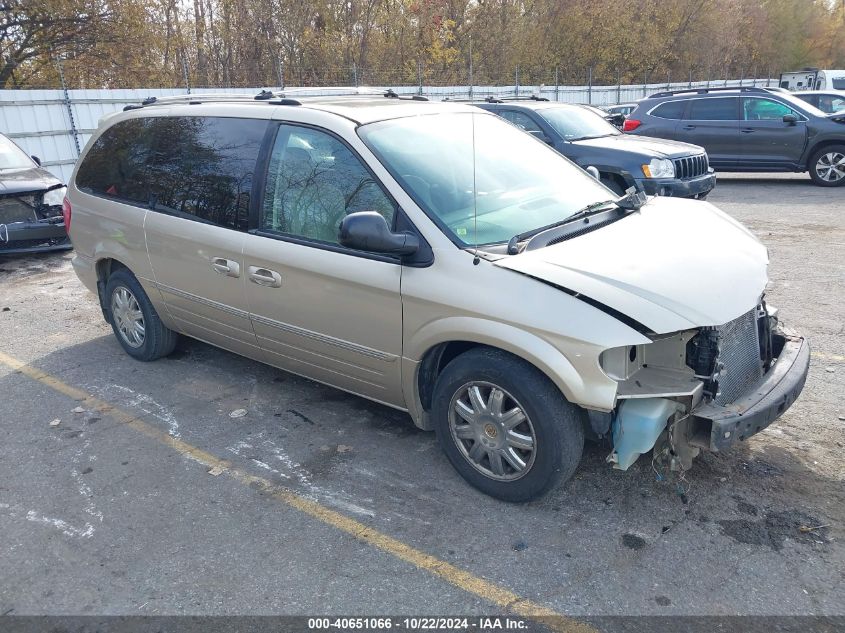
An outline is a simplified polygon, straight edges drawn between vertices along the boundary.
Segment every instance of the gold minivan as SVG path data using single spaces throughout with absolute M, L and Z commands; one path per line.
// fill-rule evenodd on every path
M 780 331 L 776 311 L 765 303 L 767 250 L 747 229 L 706 202 L 667 198 L 641 199 L 631 193 L 620 198 L 548 146 L 501 119 L 472 106 L 384 96 L 294 98 L 263 92 L 257 98 L 203 95 L 147 101 L 103 120 L 78 161 L 63 208 L 75 250 L 74 269 L 96 295 L 120 345 L 134 358 L 149 362 L 172 352 L 178 335 L 185 335 L 407 412 L 421 429 L 434 429 L 449 460 L 466 480 L 489 495 L 514 502 L 535 498 L 574 473 L 586 438 L 602 438 L 609 446 L 608 462 L 623 470 L 649 450 L 670 469 L 688 469 L 699 450 L 723 450 L 768 426 L 798 398 L 807 374 L 810 350 L 804 339 Z

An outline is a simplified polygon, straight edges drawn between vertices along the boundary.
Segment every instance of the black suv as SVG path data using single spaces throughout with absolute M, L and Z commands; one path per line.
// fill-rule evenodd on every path
M 659 139 L 646 139 L 623 134 L 603 117 L 580 105 L 563 104 L 538 98 L 504 100 L 489 98 L 484 102 L 474 103 L 477 107 L 493 112 L 548 143 L 563 155 L 583 168 L 592 167 L 597 169 L 602 182 L 618 195 L 631 186 L 650 195 L 661 195 L 704 199 L 715 185 L 715 176 L 709 167 L 707 153 L 699 146 Z
M 19 146 L 0 133 L 0 255 L 72 249 L 66 233 L 63 209 L 63 201 L 66 189 L 58 179 L 40 166 L 40 159 L 28 156 Z
M 698 89 L 657 93 L 640 101 L 623 126 L 623 130 L 632 134 L 670 139 L 699 144 L 706 148 L 712 166 L 718 170 L 751 172 L 808 171 L 814 183 L 824 186 L 845 186 L 845 113 L 828 115 L 791 94 L 776 90 L 747 87 Z

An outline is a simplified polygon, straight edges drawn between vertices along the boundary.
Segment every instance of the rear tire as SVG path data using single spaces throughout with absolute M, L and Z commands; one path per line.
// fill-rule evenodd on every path
M 166 327 L 161 321 L 154 307 L 138 281 L 129 270 L 122 268 L 110 275 L 106 283 L 105 300 L 107 319 L 111 326 L 117 339 L 127 354 L 140 361 L 151 361 L 169 355 L 174 349 L 178 339 L 178 334 Z
M 814 184 L 826 187 L 836 187 L 845 185 L 845 145 L 840 144 L 826 146 L 813 153 L 808 164 L 809 168 L 809 174 Z
M 462 354 L 448 364 L 437 379 L 432 405 L 432 417 L 439 442 L 451 464 L 467 482 L 486 494 L 508 502 L 523 502 L 537 498 L 572 476 L 581 458 L 584 440 L 583 422 L 578 409 L 567 401 L 556 386 L 534 366 L 510 354 L 489 347 L 479 347 Z

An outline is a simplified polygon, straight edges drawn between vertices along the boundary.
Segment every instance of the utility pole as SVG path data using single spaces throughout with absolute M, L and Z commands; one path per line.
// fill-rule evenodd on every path
M 62 64 L 60 59 L 57 60 L 58 71 L 64 98 L 64 103 L 68 113 L 70 125 L 70 132 L 73 138 L 77 157 L 79 157 L 81 150 L 75 119 L 69 93 L 64 77 Z
M 469 38 L 469 96 L 470 101 L 473 97 L 473 65 L 472 42 L 472 36 L 470 33 Z
M 555 102 L 559 101 L 559 67 L 555 66 Z
M 185 83 L 186 93 L 189 94 L 191 93 L 186 55 L 183 49 L 182 51 L 181 56 L 182 61 L 183 77 Z

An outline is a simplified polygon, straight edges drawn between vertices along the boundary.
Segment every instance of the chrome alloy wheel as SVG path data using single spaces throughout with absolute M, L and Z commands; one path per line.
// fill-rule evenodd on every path
M 536 437 L 533 426 L 523 408 L 515 398 L 502 388 L 490 383 L 475 381 L 464 385 L 457 390 L 451 400 L 449 411 L 449 426 L 452 437 L 464 458 L 477 470 L 486 476 L 497 480 L 510 481 L 518 479 L 527 474 L 533 465 L 536 451 Z
M 816 173 L 821 180 L 832 183 L 837 182 L 845 178 L 845 154 L 838 151 L 832 151 L 820 156 L 817 160 L 815 167 Z
M 111 303 L 111 312 L 119 333 L 124 342 L 132 348 L 139 348 L 144 344 L 145 336 L 145 324 L 144 317 L 137 300 L 130 290 L 123 286 L 119 286 L 112 292 Z

